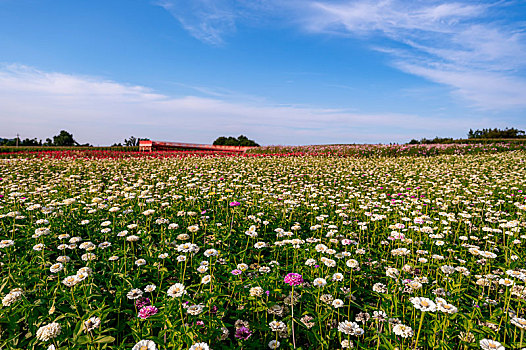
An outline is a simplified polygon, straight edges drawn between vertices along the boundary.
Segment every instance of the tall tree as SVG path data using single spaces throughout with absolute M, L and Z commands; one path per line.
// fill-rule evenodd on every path
M 53 145 L 58 146 L 72 146 L 76 144 L 76 142 L 73 138 L 72 134 L 64 130 L 61 130 L 59 134 L 53 137 Z

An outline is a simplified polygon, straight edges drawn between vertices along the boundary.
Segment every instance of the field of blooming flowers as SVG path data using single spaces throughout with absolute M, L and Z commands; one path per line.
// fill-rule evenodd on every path
M 492 154 L 446 155 L 431 157 L 378 157 L 370 158 L 305 156 L 285 157 L 218 157 L 214 156 L 99 158 L 69 156 L 0 160 L 0 348 L 5 349 L 277 349 L 521 349 L 526 346 L 525 280 L 526 196 L 526 152 L 516 151 Z
M 432 156 L 444 154 L 475 154 L 504 152 L 520 150 L 526 150 L 526 141 L 519 139 L 505 142 L 500 140 L 488 140 L 478 143 L 474 142 L 464 143 L 434 144 L 391 144 L 387 145 L 369 144 L 323 145 L 295 146 L 267 146 L 254 148 L 248 151 L 249 154 L 298 154 L 321 155 L 350 156 L 356 157 L 401 156 Z

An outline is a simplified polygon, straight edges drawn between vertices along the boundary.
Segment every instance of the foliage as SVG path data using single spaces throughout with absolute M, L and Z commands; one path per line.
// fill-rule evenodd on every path
M 478 129 L 474 131 L 470 129 L 467 135 L 469 139 L 505 139 L 522 138 L 526 137 L 525 131 L 514 128 L 509 128 L 501 129 L 495 128 L 493 129 L 489 128 L 485 128 L 481 130 Z
M 21 146 L 37 146 L 42 145 L 42 141 L 37 140 L 37 138 L 30 139 L 28 138 L 21 140 L 20 138 L 17 138 L 13 139 L 0 139 L 0 146 L 16 146 L 18 140 L 18 145 Z
M 133 136 L 132 135 L 129 139 L 125 139 L 124 141 L 124 145 L 128 147 L 137 147 L 139 146 L 139 142 L 142 141 L 148 140 L 148 138 L 137 138 Z
M 453 138 L 442 138 L 437 136 L 433 139 L 429 139 L 423 138 L 419 140 L 413 139 L 408 143 L 410 144 L 438 144 L 449 143 L 453 142 Z
M 53 137 L 53 145 L 56 146 L 66 146 L 66 147 L 74 145 L 78 143 L 73 139 L 73 135 L 65 130 L 61 130 L 59 134 Z
M 217 138 L 213 143 L 213 145 L 217 145 L 238 146 L 247 146 L 258 147 L 259 145 L 253 140 L 248 139 L 245 135 L 241 135 L 237 138 L 231 136 L 227 138 L 227 137 L 222 136 Z

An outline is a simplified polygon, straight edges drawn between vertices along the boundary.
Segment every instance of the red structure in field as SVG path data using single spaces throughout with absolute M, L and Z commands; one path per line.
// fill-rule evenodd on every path
M 238 152 L 242 153 L 249 149 L 253 148 L 255 147 L 243 146 L 231 146 L 217 145 L 197 144 L 174 142 L 152 141 L 149 140 L 145 141 L 139 141 L 139 151 L 150 152 L 152 151 L 181 149 L 192 150 L 217 151 L 222 152 Z

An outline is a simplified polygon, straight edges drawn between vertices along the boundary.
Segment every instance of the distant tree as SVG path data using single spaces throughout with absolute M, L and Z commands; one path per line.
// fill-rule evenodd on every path
M 453 138 L 442 138 L 437 136 L 433 139 L 431 139 L 423 138 L 419 140 L 413 139 L 408 143 L 410 144 L 440 144 L 449 143 L 453 141 Z
M 17 143 L 17 138 L 13 138 L 15 139 L 2 139 L 0 143 L 0 145 L 7 146 L 15 146 Z M 18 141 L 20 141 L 19 138 Z
M 25 139 L 19 143 L 22 146 L 38 146 L 42 144 L 41 140 L 39 144 L 39 140 L 38 142 L 37 138 L 31 139 L 27 138 Z
M 53 145 L 53 141 L 49 138 L 46 138 L 46 140 L 44 144 L 44 146 L 51 146 Z
M 467 135 L 469 139 L 483 139 L 506 138 L 522 138 L 526 137 L 525 131 L 514 128 L 507 128 L 503 129 L 493 128 L 494 129 L 488 128 L 484 128 L 481 130 L 477 129 L 476 131 L 470 130 Z
M 213 145 L 225 145 L 227 140 L 227 138 L 223 136 L 221 136 L 217 138 L 213 143 Z
M 237 138 L 231 136 L 227 138 L 228 137 L 221 136 L 216 139 L 213 143 L 213 145 L 217 145 L 238 146 L 260 146 L 255 141 L 248 139 L 245 135 L 241 135 Z
M 132 135 L 129 139 L 125 139 L 124 141 L 124 145 L 130 147 L 140 146 L 139 145 L 140 141 L 144 141 L 149 139 L 147 138 L 137 138 L 133 136 Z
M 53 145 L 56 146 L 72 146 L 78 143 L 73 139 L 73 135 L 65 130 L 61 130 L 59 134 L 53 137 Z

